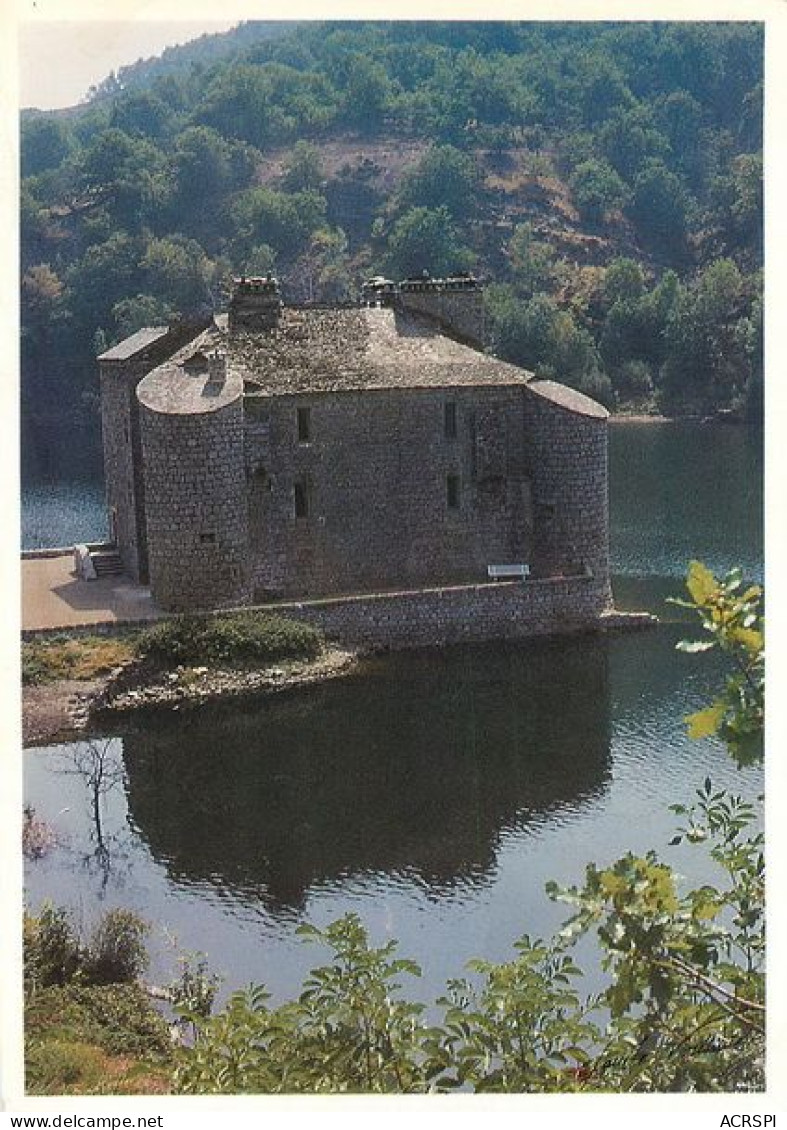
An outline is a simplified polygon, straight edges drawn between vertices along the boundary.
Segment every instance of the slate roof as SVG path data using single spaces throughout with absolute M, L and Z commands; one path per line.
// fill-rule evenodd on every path
M 514 384 L 528 382 L 530 375 L 518 367 L 502 362 L 447 337 L 428 319 L 387 308 L 311 309 L 283 308 L 277 328 L 270 333 L 252 334 L 238 332 L 224 338 L 229 368 L 268 395 L 407 387 L 414 388 Z
M 97 357 L 99 361 L 123 361 L 128 360 L 144 350 L 166 335 L 169 331 L 167 326 L 159 326 L 155 327 L 144 327 Z
M 187 414 L 216 411 L 247 391 L 261 396 L 273 396 L 400 388 L 433 388 L 526 385 L 531 393 L 579 415 L 606 418 L 606 410 L 585 395 L 555 382 L 535 379 L 531 373 L 448 338 L 430 319 L 388 308 L 284 308 L 276 329 L 262 333 L 228 332 L 226 316 L 222 316 L 147 375 L 138 388 L 139 401 L 158 412 Z M 200 353 L 219 353 L 227 358 L 225 383 L 218 389 L 199 365 L 188 366 L 189 359 Z M 130 356 L 162 334 L 160 328 L 140 331 L 104 355 L 104 360 Z

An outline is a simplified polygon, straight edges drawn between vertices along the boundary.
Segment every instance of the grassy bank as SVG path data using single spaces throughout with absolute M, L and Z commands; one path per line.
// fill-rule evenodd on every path
M 201 664 L 210 667 L 254 667 L 289 659 L 314 659 L 323 649 L 323 636 L 315 629 L 280 617 L 260 616 L 250 612 L 224 616 L 179 616 L 163 621 L 148 629 L 109 636 L 73 635 L 63 633 L 22 643 L 22 680 L 24 685 L 36 685 L 64 680 L 93 680 L 137 659 L 164 670 L 186 664 Z
M 36 916 L 25 915 L 24 925 L 25 1055 L 27 1093 L 37 1094 L 117 1094 L 164 1093 L 169 1090 L 174 1051 L 167 1022 L 152 1005 L 139 980 L 149 961 L 144 941 L 150 926 L 130 911 L 119 909 L 107 911 L 86 938 L 78 928 L 73 917 L 65 910 L 45 903 Z
M 40 989 L 28 1002 L 26 1010 L 25 1055 L 27 1093 L 42 1095 L 79 1094 L 161 1094 L 170 1092 L 173 1051 L 166 1022 L 154 1009 L 143 990 L 136 984 L 89 986 L 72 983 Z
M 70 636 L 64 633 L 23 643 L 22 648 L 22 681 L 24 685 L 38 685 L 65 680 L 88 681 L 107 674 L 116 668 L 130 661 L 136 655 L 137 635 L 128 634 L 113 636 Z

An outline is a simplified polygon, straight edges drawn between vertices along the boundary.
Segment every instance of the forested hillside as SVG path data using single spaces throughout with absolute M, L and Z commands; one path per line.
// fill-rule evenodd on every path
M 95 353 L 137 328 L 200 308 L 223 309 L 232 273 L 276 271 L 289 301 L 351 299 L 367 275 L 472 269 L 486 278 L 492 348 L 502 356 L 590 392 L 609 405 L 679 413 L 732 408 L 757 414 L 761 396 L 762 28 L 754 24 L 567 24 L 311 23 L 282 27 L 248 24 L 119 72 L 100 86 L 85 105 L 69 112 L 25 113 L 22 122 L 22 318 L 23 412 L 28 423 L 57 418 L 59 428 L 96 411 Z

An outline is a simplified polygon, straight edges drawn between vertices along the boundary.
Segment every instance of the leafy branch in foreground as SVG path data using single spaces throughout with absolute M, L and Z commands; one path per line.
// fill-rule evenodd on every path
M 763 751 L 764 703 L 764 654 L 763 591 L 757 584 L 743 590 L 742 572 L 736 568 L 720 580 L 700 562 L 691 561 L 685 583 L 692 600 L 673 598 L 669 602 L 696 612 L 706 634 L 701 640 L 679 642 L 678 649 L 692 654 L 718 649 L 730 660 L 733 668 L 720 695 L 707 707 L 687 717 L 690 737 L 700 738 L 717 734 L 724 740 L 739 765 L 750 764 L 760 759 Z

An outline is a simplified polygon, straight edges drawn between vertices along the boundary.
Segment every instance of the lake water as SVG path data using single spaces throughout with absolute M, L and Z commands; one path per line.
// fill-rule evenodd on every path
M 689 742 L 681 718 L 707 701 L 722 674 L 713 656 L 684 656 L 673 647 L 688 629 L 670 616 L 653 632 L 602 639 L 588 637 L 409 653 L 369 660 L 350 678 L 290 697 L 148 718 L 89 742 L 26 752 L 26 798 L 57 831 L 60 846 L 27 867 L 26 894 L 34 909 L 46 897 L 71 905 L 86 924 L 109 905 L 131 906 L 153 923 L 151 979 L 164 981 L 173 972 L 175 947 L 204 953 L 225 978 L 224 990 L 265 981 L 277 1001 L 296 993 L 307 969 L 325 956 L 294 934 L 299 922 L 327 923 L 351 909 L 360 915 L 377 943 L 392 937 L 425 969 L 417 994 L 433 1000 L 472 956 L 505 959 L 519 934 L 549 934 L 566 914 L 543 894 L 545 881 L 581 882 L 585 864 L 655 847 L 693 884 L 714 878 L 700 847 L 666 847 L 675 827 L 668 804 L 688 798 L 705 777 L 746 796 L 756 796 L 763 782 L 759 770 L 737 771 L 719 742 Z M 663 595 L 678 592 L 687 559 L 696 555 L 718 570 L 742 563 L 750 577 L 762 575 L 761 466 L 757 436 L 733 427 L 615 425 L 611 435 L 612 541 L 618 603 L 663 608 Z M 116 768 L 115 783 L 102 799 L 100 833 L 105 850 L 98 853 L 84 763 L 100 755 Z

